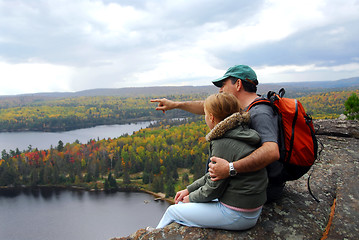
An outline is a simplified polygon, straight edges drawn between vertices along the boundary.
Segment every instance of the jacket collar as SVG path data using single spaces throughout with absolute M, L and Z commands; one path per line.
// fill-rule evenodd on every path
M 242 124 L 248 124 L 250 120 L 250 118 L 249 113 L 246 112 L 242 113 L 238 112 L 231 115 L 222 121 L 217 124 L 206 136 L 206 140 L 209 141 L 223 136 L 227 131 L 232 129 Z

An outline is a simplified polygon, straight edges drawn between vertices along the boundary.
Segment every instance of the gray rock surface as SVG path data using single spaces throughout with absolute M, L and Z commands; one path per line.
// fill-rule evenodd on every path
M 314 123 L 317 130 L 317 134 L 320 135 L 336 136 L 341 137 L 350 137 L 359 138 L 359 126 L 358 121 L 354 120 L 350 120 L 328 119 L 324 119 L 322 120 L 316 120 Z
M 308 173 L 298 180 L 289 182 L 286 185 L 283 198 L 276 202 L 265 205 L 259 221 L 255 227 L 246 231 L 230 231 L 187 227 L 174 223 L 162 229 L 157 229 L 151 232 L 141 229 L 130 236 L 113 239 L 120 240 L 171 239 L 284 239 L 320 239 L 324 236 L 328 239 L 359 239 L 359 187 L 357 186 L 359 170 L 359 152 L 358 121 L 320 120 L 315 122 L 321 126 L 319 138 L 324 147 L 320 157 Z M 316 202 L 309 193 L 307 184 L 310 173 L 310 187 L 313 193 L 321 202 Z M 332 208 L 334 212 L 334 216 L 330 217 Z

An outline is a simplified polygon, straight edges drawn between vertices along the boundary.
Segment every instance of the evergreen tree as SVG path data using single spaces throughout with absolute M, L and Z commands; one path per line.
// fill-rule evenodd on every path
M 0 157 L 4 160 L 8 160 L 6 159 L 10 158 L 10 156 L 6 151 L 4 148 L 2 151 L 2 156 Z
M 108 180 L 106 179 L 105 178 L 104 186 L 104 190 L 107 191 L 110 189 Z
M 179 177 L 178 172 L 176 167 L 174 170 L 173 168 L 172 175 L 173 179 L 177 181 Z
M 84 179 L 85 182 L 89 183 L 89 182 L 93 181 L 93 177 L 92 177 L 91 173 L 88 172 L 85 176 Z
M 42 165 L 41 168 L 39 170 L 39 177 L 38 184 L 46 184 L 44 177 L 44 168 Z
M 46 185 L 47 184 L 53 183 L 53 167 L 51 167 L 49 161 L 46 164 L 46 165 L 44 169 L 43 181 Z
M 30 174 L 30 185 L 33 186 L 37 186 L 39 182 L 39 174 L 37 169 L 35 168 L 33 168 Z
M 58 142 L 57 150 L 60 152 L 62 152 L 64 148 L 64 145 L 62 141 L 60 139 Z
M 115 178 L 113 177 L 111 171 L 108 176 L 108 177 L 107 181 L 108 179 L 109 188 L 112 189 L 117 189 L 117 183 Z
M 203 165 L 201 159 L 197 158 L 195 158 L 193 166 L 191 170 L 193 172 L 194 176 L 193 175 L 193 180 L 196 180 L 203 176 L 204 172 Z
M 163 192 L 164 190 L 164 185 L 163 176 L 161 175 L 157 175 L 159 176 L 155 176 L 151 185 L 152 189 L 152 191 L 157 192 Z
M 58 168 L 55 164 L 53 167 L 52 182 L 55 184 L 61 183 L 59 173 Z
M 346 101 L 344 105 L 345 105 L 345 107 L 346 111 L 344 112 L 345 114 L 350 120 L 359 119 L 359 99 L 356 93 L 353 93 Z
M 95 165 L 94 174 L 94 178 L 97 179 L 99 178 L 100 174 L 100 167 L 98 162 L 96 161 Z
M 18 184 L 19 182 L 19 176 L 13 164 L 9 163 L 3 163 L 0 168 L 0 186 L 5 186 L 14 185 L 14 186 Z
M 188 185 L 189 183 L 189 177 L 187 173 L 184 173 L 182 177 L 182 182 L 184 185 Z
M 117 160 L 114 165 L 114 173 L 116 178 L 119 178 L 120 177 L 121 169 L 122 171 L 121 161 L 119 160 Z
M 150 178 L 149 173 L 145 172 L 144 171 L 142 177 L 142 181 L 144 184 L 148 184 L 150 182 Z
M 127 170 L 125 172 L 124 170 L 123 179 L 123 183 L 126 184 L 130 184 L 131 182 L 129 174 Z
M 169 180 L 171 181 L 168 181 L 166 185 L 166 189 L 165 194 L 166 192 L 166 197 L 174 197 L 176 193 L 175 194 L 175 189 L 174 184 L 175 184 L 173 180 Z

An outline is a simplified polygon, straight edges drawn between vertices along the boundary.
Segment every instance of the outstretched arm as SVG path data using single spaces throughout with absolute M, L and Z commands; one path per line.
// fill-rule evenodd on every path
M 264 142 L 262 146 L 257 149 L 249 155 L 233 163 L 234 167 L 238 173 L 245 172 L 251 172 L 259 170 L 274 162 L 279 159 L 279 153 L 278 144 L 274 142 Z M 212 157 L 209 166 L 209 171 L 211 178 L 215 181 L 227 178 L 229 175 L 229 164 L 227 160 L 220 158 L 216 157 Z
M 194 101 L 178 102 L 172 101 L 165 98 L 161 99 L 152 99 L 151 102 L 158 102 L 158 105 L 156 109 L 157 110 L 163 111 L 164 114 L 166 110 L 179 109 L 184 110 L 191 113 L 200 115 L 204 115 L 204 110 L 203 101 Z

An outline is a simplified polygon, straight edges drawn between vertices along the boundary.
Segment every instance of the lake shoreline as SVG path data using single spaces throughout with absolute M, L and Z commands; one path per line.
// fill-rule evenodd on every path
M 155 201 L 162 200 L 160 201 L 165 201 L 171 204 L 174 204 L 174 199 L 172 198 L 166 198 L 164 193 L 156 193 L 148 190 L 141 187 L 135 186 L 122 186 L 115 189 L 106 190 L 102 188 L 100 189 L 87 188 L 87 187 L 72 185 L 47 185 L 29 186 L 23 185 L 21 186 L 0 186 L 0 192 L 3 191 L 15 191 L 13 192 L 24 190 L 39 190 L 43 189 L 62 190 L 81 191 L 94 192 L 104 192 L 108 193 L 123 192 L 142 192 L 153 196 Z
M 53 133 L 57 133 L 71 131 L 82 129 L 98 127 L 98 126 L 117 125 L 127 125 L 145 122 L 155 122 L 161 120 L 161 118 L 135 118 L 137 119 L 132 119 L 120 121 L 113 122 L 111 123 L 91 124 L 86 125 L 79 127 L 64 127 L 58 128 L 60 127 L 42 128 L 27 128 L 7 129 L 0 129 L 0 133 L 7 133 L 28 132 L 36 132 Z
M 32 131 L 24 132 L 0 132 L 0 150 L 5 150 L 7 151 L 19 149 L 19 151 L 23 151 L 31 149 L 49 149 L 58 145 L 60 140 L 65 144 L 77 142 L 84 144 L 88 143 L 91 140 L 107 139 L 112 138 L 110 139 L 118 138 L 122 136 L 131 135 L 135 132 L 152 126 L 153 121 L 141 122 L 125 124 L 105 125 L 62 132 L 36 132 Z

